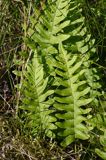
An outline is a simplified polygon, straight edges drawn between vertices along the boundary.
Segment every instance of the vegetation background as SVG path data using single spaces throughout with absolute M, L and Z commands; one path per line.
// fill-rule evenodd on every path
M 0 156 L 1 160 L 53 160 L 64 160 L 62 159 L 71 160 L 95 160 L 106 159 L 106 118 L 103 120 L 105 129 L 104 134 L 104 140 L 103 137 L 103 133 L 101 139 L 100 138 L 102 131 L 97 131 L 96 129 L 92 132 L 96 135 L 87 140 L 77 140 L 65 148 L 62 148 L 59 143 L 60 142 L 49 138 L 40 138 L 39 136 L 34 140 L 31 135 L 26 134 L 24 129 L 24 125 L 20 119 L 17 115 L 20 100 L 23 95 L 18 90 L 17 92 L 16 86 L 18 83 L 23 81 L 22 76 L 20 79 L 18 74 L 21 74 L 22 68 L 21 68 L 23 63 L 27 63 L 26 55 L 30 50 L 28 45 L 26 45 L 24 40 L 27 35 L 27 31 L 30 26 L 29 22 L 35 6 L 42 15 L 43 10 L 43 6 L 48 4 L 45 0 L 0 0 Z M 87 28 L 87 32 L 91 34 L 91 37 L 95 39 L 94 47 L 96 48 L 96 54 L 93 55 L 93 65 L 98 67 L 98 75 L 100 76 L 101 90 L 102 95 L 99 99 L 99 103 L 103 109 L 103 115 L 106 115 L 105 106 L 106 108 L 106 62 L 106 0 L 84 0 L 80 2 L 82 10 L 82 14 L 85 18 L 85 23 Z M 95 148 L 99 148 L 101 151 L 100 153 L 97 149 L 95 152 Z M 25 56 L 21 57 L 23 53 Z

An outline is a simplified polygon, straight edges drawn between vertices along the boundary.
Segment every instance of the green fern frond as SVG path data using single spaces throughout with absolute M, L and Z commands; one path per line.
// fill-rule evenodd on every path
M 92 105 L 96 107 L 97 106 L 99 106 L 99 102 L 98 97 L 102 96 L 101 95 L 100 89 L 101 87 L 100 78 L 98 70 L 95 66 L 94 68 L 94 64 L 93 66 L 90 60 L 91 58 L 89 53 L 88 53 L 84 56 L 83 57 L 83 63 L 86 68 L 86 71 L 85 76 L 88 84 L 92 89 L 90 91 L 90 96 L 94 98 L 93 99 Z
M 98 133 L 97 138 L 99 138 L 98 144 L 98 148 L 97 145 L 95 151 L 98 155 L 98 156 L 105 160 L 106 160 L 106 101 L 104 100 L 103 102 L 103 99 L 99 105 L 99 108 L 96 108 L 96 112 L 98 112 L 91 118 L 90 123 L 93 127 L 93 128 L 97 128 L 98 132 L 96 133 Z M 102 136 L 101 134 L 102 132 Z M 105 96 L 104 97 L 105 99 Z
M 52 123 L 56 121 L 56 118 L 52 116 L 52 113 L 55 112 L 51 109 L 49 108 L 51 107 L 53 103 L 53 99 L 49 99 L 49 95 L 50 96 L 55 92 L 52 90 L 47 90 L 48 80 L 49 79 L 44 77 L 43 65 L 39 63 L 39 58 L 35 57 L 32 59 L 32 64 L 30 61 L 30 63 L 27 67 L 27 69 L 25 73 L 25 79 L 23 83 L 23 92 L 22 105 L 19 107 L 25 111 L 26 113 L 26 118 L 25 116 L 26 122 L 26 124 L 25 125 L 30 128 L 33 132 L 34 135 L 42 133 L 42 132 L 48 136 L 53 137 L 54 137 L 54 135 L 52 131 L 54 129 L 56 129 L 56 126 Z
M 28 30 L 29 37 L 30 36 L 32 37 L 30 38 L 36 42 L 34 43 L 38 43 L 41 46 L 45 48 L 46 47 L 48 47 L 51 43 L 52 45 L 57 44 L 65 40 L 71 36 L 69 34 L 65 34 L 63 31 L 64 28 L 69 25 L 70 21 L 64 19 L 67 17 L 69 4 L 70 0 L 65 0 L 67 1 L 62 0 L 58 0 L 50 3 L 49 0 L 46 8 L 44 8 L 44 13 L 43 13 L 40 15 L 39 16 L 39 12 L 36 8 L 35 11 L 34 18 L 32 15 L 31 20 L 32 27 Z
M 98 155 L 100 157 L 104 160 L 106 160 L 106 152 L 103 151 L 99 149 L 95 149 L 95 151 Z
M 23 109 L 25 121 L 25 126 L 31 130 L 33 135 L 37 135 L 43 132 L 47 136 L 51 137 L 55 137 L 53 130 L 57 130 L 56 139 L 58 136 L 62 138 L 62 146 L 66 146 L 68 145 L 77 139 L 81 139 L 84 140 L 89 138 L 89 131 L 94 127 L 91 127 L 91 123 L 87 122 L 91 112 L 90 104 L 92 104 L 96 99 L 96 103 L 98 103 L 99 92 L 97 91 L 101 86 L 99 82 L 99 76 L 97 76 L 96 69 L 92 67 L 90 60 L 91 54 L 95 52 L 95 48 L 93 46 L 95 42 L 88 33 L 84 23 L 84 18 L 81 13 L 80 3 L 74 0 L 58 0 L 54 1 L 48 0 L 46 6 L 44 4 L 42 13 L 35 7 L 35 13 L 31 16 L 30 20 L 30 24 L 26 40 L 26 44 L 31 50 L 34 54 L 34 58 L 30 61 L 27 67 L 25 74 L 25 79 L 23 83 L 23 93 L 22 104 L 20 108 Z M 49 90 L 50 84 L 54 90 Z M 52 79 L 52 84 L 50 83 L 49 79 Z M 39 55 L 40 59 L 36 56 Z M 36 49 L 37 55 L 35 52 Z M 49 78 L 47 77 L 49 74 Z
M 106 129 L 105 127 L 104 134 L 105 135 L 101 135 L 100 138 L 100 143 L 103 147 L 103 149 L 102 150 L 97 148 L 96 147 L 95 151 L 102 159 L 106 160 Z
M 43 49 L 40 50 L 47 55 L 53 53 L 54 49 L 53 45 L 57 45 L 61 42 L 65 42 L 64 43 L 65 48 L 73 52 L 77 51 L 81 53 L 85 53 L 89 51 L 94 53 L 95 52 L 95 48 L 93 46 L 95 42 L 91 37 L 91 35 L 87 33 L 87 28 L 85 27 L 84 18 L 81 13 L 82 11 L 80 3 L 76 1 L 72 0 L 68 0 L 64 1 L 65 0 L 50 1 L 48 0 L 46 6 L 44 6 L 42 14 L 36 7 L 35 9 L 35 13 L 31 16 L 30 21 L 30 26 L 28 30 L 27 41 L 27 45 L 29 40 L 30 47 L 33 48 L 35 44 L 35 46 L 39 46 Z
M 84 19 L 85 19 L 82 14 L 82 11 L 81 2 L 75 1 L 76 0 L 71 0 L 69 10 L 68 16 L 67 17 L 69 21 L 70 19 L 70 23 L 65 29 L 65 33 L 66 33 L 70 34 L 70 38 L 65 42 L 66 46 L 68 49 L 69 50 L 74 51 L 75 49 L 75 52 L 78 51 L 83 54 L 89 51 L 94 53 L 95 52 L 95 48 L 93 47 L 95 42 L 94 39 L 92 39 L 90 34 L 88 34 L 87 29 L 85 25 Z
M 54 66 L 56 75 L 55 76 L 55 81 L 56 79 L 58 85 L 57 86 L 55 92 L 56 96 L 55 97 L 55 102 L 54 107 L 58 110 L 56 116 L 58 118 L 58 122 L 56 122 L 56 124 L 60 129 L 61 130 L 58 135 L 64 137 L 64 139 L 62 143 L 60 143 L 64 146 L 66 146 L 73 142 L 76 138 L 83 139 L 83 140 L 89 138 L 89 134 L 88 133 L 90 129 L 88 126 L 84 125 L 84 123 L 86 123 L 87 118 L 85 115 L 89 113 L 92 109 L 87 107 L 86 108 L 85 110 L 82 106 L 86 106 L 88 104 L 92 101 L 92 98 L 89 98 L 90 88 L 91 87 L 83 86 L 86 84 L 86 80 L 84 74 L 86 71 L 86 69 L 83 69 L 82 64 L 83 66 L 83 60 L 81 60 L 81 58 L 79 62 L 79 58 L 77 55 L 68 54 L 66 50 L 63 49 L 62 44 L 60 44 L 59 47 L 59 55 L 57 55 L 56 59 L 52 60 L 51 61 L 51 65 L 53 65 Z

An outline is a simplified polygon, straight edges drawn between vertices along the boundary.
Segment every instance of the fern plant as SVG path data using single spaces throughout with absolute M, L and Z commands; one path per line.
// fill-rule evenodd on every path
M 105 160 L 106 158 L 106 103 L 105 99 L 103 100 L 101 101 L 100 102 L 98 110 L 95 111 L 97 112 L 90 121 L 91 125 L 92 123 L 93 128 L 97 128 L 97 135 L 96 135 L 98 139 L 98 145 L 94 148 L 96 148 L 95 151 L 98 155 L 99 156 L 103 159 Z M 105 98 L 105 95 L 104 97 Z
M 43 65 L 39 63 L 39 58 L 35 55 L 30 63 L 28 64 L 26 72 L 24 72 L 25 76 L 25 79 L 23 83 L 22 91 L 23 95 L 22 102 L 22 105 L 19 107 L 25 111 L 24 117 L 24 121 L 26 121 L 26 126 L 30 128 L 30 131 L 31 129 L 33 133 L 32 133 L 33 135 L 45 133 L 47 136 L 51 137 L 53 136 L 54 138 L 54 135 L 52 131 L 54 129 L 56 129 L 56 126 L 52 123 L 56 121 L 56 118 L 52 116 L 52 112 L 53 114 L 54 110 L 48 108 L 51 106 L 52 106 L 53 100 L 54 99 L 49 99 L 48 97 L 52 95 L 54 91 L 52 90 L 47 90 L 48 82 L 48 77 L 45 78 L 44 76 Z
M 104 147 L 101 149 L 96 148 L 95 151 L 102 159 L 106 160 L 106 128 L 104 131 L 104 134 L 100 136 L 100 144 Z
M 41 47 L 42 49 L 46 48 L 46 54 L 52 52 L 51 47 L 52 47 L 57 44 L 57 47 L 60 42 L 64 42 L 64 45 L 71 50 L 74 51 L 74 49 L 80 51 L 78 52 L 84 53 L 88 51 L 88 50 L 92 51 L 96 51 L 95 50 L 94 46 L 93 48 L 94 40 L 91 40 L 91 35 L 87 33 L 87 30 L 84 23 L 84 18 L 81 13 L 82 11 L 80 4 L 78 1 L 70 0 L 65 0 L 67 1 L 62 0 L 52 1 L 53 0 L 48 0 L 46 6 L 44 4 L 43 9 L 43 13 L 40 13 L 40 12 L 36 7 L 34 12 L 30 19 L 31 25 L 29 29 L 28 30 L 28 34 L 27 45 L 29 40 L 29 44 L 30 46 L 32 40 L 33 42 L 32 43 L 36 45 Z
M 97 126 L 100 131 L 102 131 L 102 135 L 100 135 L 99 139 L 100 143 L 100 147 L 95 149 L 95 151 L 102 159 L 106 160 L 106 115 L 105 110 L 102 115 L 100 114 L 101 115 L 98 114 L 94 120 L 96 119 Z
M 70 35 L 69 34 L 65 34 L 63 31 L 64 28 L 69 25 L 70 21 L 66 19 L 68 12 L 69 4 L 70 0 L 65 1 L 63 0 L 58 0 L 53 2 L 48 0 L 48 2 L 47 6 L 43 6 L 43 10 L 44 10 L 42 14 L 41 15 L 39 10 L 35 8 L 35 12 L 31 18 L 30 20 L 32 25 L 31 26 L 28 31 L 28 37 L 32 38 L 29 40 L 32 40 L 40 46 L 43 48 L 41 49 L 45 48 L 47 49 L 51 45 L 58 44 L 63 41 L 70 37 Z
M 77 139 L 81 139 L 83 140 L 87 139 L 91 136 L 89 132 L 92 128 L 90 123 L 86 123 L 91 116 L 92 110 L 90 106 L 94 106 L 92 102 L 96 99 L 96 104 L 98 101 L 98 97 L 99 93 L 96 91 L 101 87 L 98 81 L 96 74 L 96 69 L 92 68 L 90 60 L 90 56 L 95 52 L 94 44 L 94 40 L 91 39 L 91 35 L 87 33 L 86 28 L 84 24 L 84 19 L 81 13 L 80 3 L 76 1 L 72 0 L 59 0 L 55 1 L 49 0 L 47 2 L 47 6 L 43 5 L 43 10 L 42 14 L 36 7 L 33 14 L 30 19 L 30 25 L 28 29 L 27 38 L 25 38 L 26 44 L 33 53 L 34 56 L 32 60 L 30 60 L 24 75 L 24 79 L 21 93 L 22 93 L 21 105 L 20 107 L 23 111 L 22 115 L 25 121 L 25 128 L 30 129 L 33 136 L 44 133 L 43 134 L 50 137 L 54 137 L 62 139 L 61 145 L 65 147 Z M 95 75 L 91 74 L 95 71 Z
M 58 119 L 56 123 L 56 124 L 60 130 L 58 134 L 60 136 L 64 137 L 64 139 L 62 143 L 61 142 L 62 146 L 66 146 L 73 142 L 76 138 L 85 139 L 89 138 L 89 133 L 88 133 L 91 128 L 89 126 L 85 125 L 87 118 L 87 113 L 88 115 L 91 110 L 90 106 L 85 108 L 81 107 L 84 106 L 84 107 L 92 101 L 92 97 L 89 97 L 90 93 L 90 87 L 85 83 L 87 83 L 86 79 L 84 75 L 86 71 L 86 68 L 83 68 L 83 59 L 79 61 L 79 56 L 75 54 L 73 55 L 69 53 L 63 48 L 62 44 L 60 44 L 59 47 L 59 53 L 54 60 L 52 56 L 51 60 L 49 57 L 49 61 L 51 65 L 55 68 L 55 74 L 54 78 L 55 80 L 54 85 L 55 85 L 57 89 L 55 89 L 55 102 L 54 106 L 57 110 L 56 116 Z

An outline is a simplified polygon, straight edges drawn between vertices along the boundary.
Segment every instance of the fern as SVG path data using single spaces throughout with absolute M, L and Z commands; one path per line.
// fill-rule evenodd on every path
M 57 44 L 65 40 L 70 36 L 69 34 L 65 34 L 63 31 L 64 28 L 69 25 L 70 21 L 65 19 L 67 16 L 69 4 L 70 0 L 65 1 L 63 0 L 58 0 L 54 2 L 48 1 L 48 3 L 47 7 L 44 7 L 44 13 L 40 15 L 39 16 L 39 12 L 35 7 L 35 14 L 31 17 L 31 21 L 32 27 L 28 29 L 28 34 L 34 42 L 42 46 L 42 49 L 46 47 L 50 47 L 50 44 L 55 45 L 53 44 Z
M 103 159 L 106 160 L 106 101 L 104 100 L 102 100 L 101 104 L 99 106 L 98 112 L 96 109 L 97 114 L 94 116 L 93 117 L 90 121 L 90 122 L 93 126 L 93 128 L 97 128 L 99 132 L 99 134 L 97 135 L 99 138 L 98 144 L 99 143 L 98 147 L 96 147 L 95 151 L 98 155 L 99 156 Z M 101 133 L 103 134 L 100 134 Z
M 32 64 L 30 61 L 30 63 L 27 67 L 27 69 L 25 73 L 25 81 L 24 79 L 22 90 L 23 92 L 22 105 L 19 107 L 24 110 L 26 116 L 24 117 L 26 120 L 26 126 L 31 129 L 34 135 L 38 135 L 38 133 L 41 134 L 42 132 L 51 137 L 54 136 L 52 130 L 56 128 L 56 126 L 51 122 L 55 122 L 56 120 L 56 118 L 51 115 L 54 111 L 52 109 L 48 109 L 51 105 L 52 107 L 53 99 L 49 99 L 49 95 L 50 97 L 52 95 L 54 91 L 52 90 L 47 90 L 48 80 L 48 78 L 45 78 L 44 80 L 44 76 L 43 65 L 39 63 L 39 58 L 35 57 L 32 60 Z
M 91 87 L 87 87 L 86 80 L 84 75 L 86 71 L 86 69 L 82 68 L 83 60 L 80 59 L 80 62 L 79 60 L 79 56 L 70 54 L 68 54 L 66 50 L 63 49 L 62 44 L 60 44 L 59 47 L 59 53 L 53 61 L 53 58 L 48 60 L 55 68 L 55 81 L 54 85 L 56 85 L 58 89 L 55 90 L 55 94 L 56 94 L 55 98 L 55 102 L 54 106 L 57 110 L 56 118 L 57 117 L 58 118 L 58 122 L 56 122 L 56 124 L 60 129 L 61 131 L 57 134 L 60 136 L 64 137 L 64 139 L 62 143 L 61 142 L 62 146 L 66 146 L 73 142 L 76 138 L 85 139 L 89 138 L 89 134 L 88 133 L 90 129 L 91 128 L 83 124 L 86 123 L 87 117 L 86 115 L 91 111 L 91 108 L 86 107 L 86 109 L 85 109 L 81 106 L 85 106 L 88 104 L 92 101 L 92 98 L 89 98 L 90 88 Z
M 90 137 L 89 131 L 95 127 L 89 123 L 88 119 L 91 118 L 91 106 L 98 104 L 98 98 L 99 94 L 98 90 L 101 86 L 99 82 L 98 83 L 99 78 L 97 75 L 96 70 L 91 64 L 90 60 L 91 56 L 95 51 L 94 45 L 95 41 L 91 39 L 91 35 L 88 33 L 84 23 L 84 18 L 81 13 L 82 12 L 80 4 L 76 1 L 72 0 L 59 0 L 55 1 L 47 0 L 47 6 L 44 5 L 42 13 L 36 8 L 33 14 L 30 19 L 30 25 L 28 29 L 27 36 L 25 40 L 27 45 L 34 54 L 34 58 L 29 63 L 25 72 L 25 79 L 22 87 L 23 93 L 22 104 L 20 108 L 24 110 L 23 116 L 26 121 L 25 126 L 30 129 L 33 136 L 44 133 L 46 136 L 59 138 L 61 137 L 62 141 L 61 145 L 66 146 L 78 139 L 86 140 Z M 54 90 L 48 89 L 52 87 Z M 35 52 L 36 49 L 37 55 Z
M 104 135 L 101 135 L 100 138 L 100 144 L 104 147 L 101 149 L 96 148 L 95 151 L 102 159 L 106 160 L 106 129 L 104 129 Z M 106 120 L 105 119 L 105 121 L 106 121 Z
M 35 12 L 32 17 L 31 15 L 30 22 L 31 20 L 31 26 L 28 31 L 28 36 L 27 43 L 31 44 L 32 39 L 33 40 L 35 44 L 41 46 L 42 50 L 46 48 L 46 56 L 49 53 L 50 55 L 53 50 L 50 49 L 52 48 L 54 47 L 52 46 L 57 44 L 57 47 L 60 42 L 64 42 L 64 45 L 70 50 L 74 51 L 78 50 L 80 53 L 84 53 L 90 50 L 94 52 L 95 50 L 94 46 L 91 50 L 91 48 L 94 44 L 94 40 L 91 40 L 91 35 L 87 33 L 87 30 L 84 23 L 84 18 L 81 13 L 82 11 L 80 4 L 76 1 L 72 0 L 65 0 L 67 1 L 62 0 L 59 0 L 55 1 L 47 1 L 47 6 L 44 6 L 43 8 L 43 12 L 41 15 L 40 12 L 37 8 L 35 8 Z
M 95 52 L 94 43 L 95 42 L 93 38 L 92 40 L 90 33 L 89 35 L 88 32 L 84 22 L 85 20 L 85 19 L 82 15 L 82 13 L 81 2 L 76 1 L 72 0 L 71 0 L 68 14 L 67 19 L 70 20 L 70 23 L 64 30 L 66 34 L 67 32 L 70 36 L 71 37 L 64 42 L 64 43 L 66 47 L 69 51 L 75 52 L 77 51 L 83 54 L 88 52 L 89 51 L 94 53 Z

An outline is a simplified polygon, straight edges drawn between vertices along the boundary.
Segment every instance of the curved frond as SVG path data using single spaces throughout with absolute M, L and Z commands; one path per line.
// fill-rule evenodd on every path
M 54 129 L 56 129 L 56 126 L 52 123 L 56 121 L 56 118 L 52 116 L 52 113 L 55 112 L 51 109 L 49 108 L 51 107 L 53 103 L 53 99 L 49 99 L 49 95 L 50 96 L 55 92 L 52 90 L 47 90 L 48 78 L 45 78 L 44 80 L 44 76 L 43 65 L 39 63 L 39 58 L 35 57 L 32 59 L 32 63 L 29 64 L 25 73 L 25 78 L 23 84 L 23 92 L 22 105 L 19 107 L 22 109 L 27 113 L 25 118 L 27 122 L 26 121 L 26 126 L 30 128 L 33 132 L 34 135 L 39 134 L 37 133 L 41 134 L 42 132 L 48 136 L 52 137 L 54 135 L 52 131 Z
M 66 48 L 71 51 L 74 52 L 78 51 L 83 54 L 89 51 L 94 53 L 95 52 L 95 48 L 93 47 L 95 42 L 94 39 L 92 39 L 90 34 L 88 34 L 87 27 L 86 29 L 84 18 L 82 14 L 82 12 L 81 3 L 77 1 L 73 0 L 71 0 L 69 8 L 69 10 L 68 14 L 67 19 L 70 20 L 70 24 L 65 28 L 64 32 L 69 34 L 70 36 L 70 38 L 63 44 L 66 44 Z
M 100 138 L 100 143 L 103 147 L 103 149 L 102 150 L 97 148 L 96 147 L 95 151 L 102 159 L 106 160 L 106 128 L 104 131 L 104 135 L 101 135 Z
M 51 45 L 57 44 L 65 40 L 71 36 L 69 34 L 65 34 L 63 31 L 64 28 L 69 25 L 70 21 L 64 19 L 67 17 L 69 4 L 70 0 L 65 0 L 67 1 L 61 0 L 56 0 L 58 1 L 50 2 L 48 0 L 48 3 L 46 7 L 44 7 L 44 10 L 42 14 L 40 15 L 39 16 L 39 12 L 36 8 L 35 11 L 34 18 L 32 15 L 31 19 L 32 27 L 31 29 L 30 27 L 28 32 L 31 37 L 34 41 L 40 45 L 45 48 L 51 44 L 53 44 Z
M 68 54 L 66 50 L 63 49 L 62 44 L 60 44 L 59 47 L 59 54 L 54 60 L 53 62 L 51 59 L 51 64 L 54 66 L 56 75 L 55 76 L 55 80 L 58 81 L 57 86 L 55 92 L 56 96 L 55 97 L 55 102 L 54 107 L 58 110 L 56 116 L 58 118 L 58 122 L 56 122 L 56 124 L 60 129 L 60 131 L 58 135 L 64 137 L 64 139 L 62 143 L 63 146 L 66 146 L 73 142 L 76 138 L 83 139 L 83 140 L 89 138 L 89 133 L 88 133 L 90 129 L 87 125 L 85 125 L 87 118 L 86 114 L 87 115 L 91 110 L 91 108 L 85 107 L 88 104 L 93 100 L 90 96 L 89 98 L 90 92 L 90 87 L 87 87 L 86 80 L 85 76 L 84 75 L 86 71 L 87 70 L 83 68 L 83 60 L 79 59 L 78 55 L 74 55 Z M 86 88 L 85 86 L 86 83 Z
M 84 17 L 82 16 L 80 2 L 73 0 L 47 0 L 47 4 L 42 6 L 42 12 L 35 8 L 35 12 L 30 18 L 30 22 L 26 38 L 26 44 L 31 50 L 34 55 L 34 59 L 28 63 L 27 69 L 25 73 L 25 79 L 23 85 L 23 92 L 22 105 L 20 108 L 24 110 L 25 112 L 26 127 L 29 127 L 35 135 L 43 132 L 50 137 L 55 137 L 53 132 L 57 127 L 58 136 L 63 140 L 61 144 L 64 146 L 68 145 L 78 138 L 83 140 L 89 138 L 89 132 L 94 126 L 88 122 L 92 119 L 90 114 L 92 113 L 90 106 L 98 105 L 98 97 L 100 94 L 99 90 L 101 86 L 99 82 L 99 76 L 97 76 L 97 71 L 92 65 L 90 59 L 91 54 L 95 52 L 94 41 L 91 36 L 87 31 L 84 21 Z M 40 57 L 40 61 L 37 56 L 36 58 L 35 49 Z M 48 89 L 52 87 L 54 90 Z M 47 77 L 49 74 L 49 78 Z

